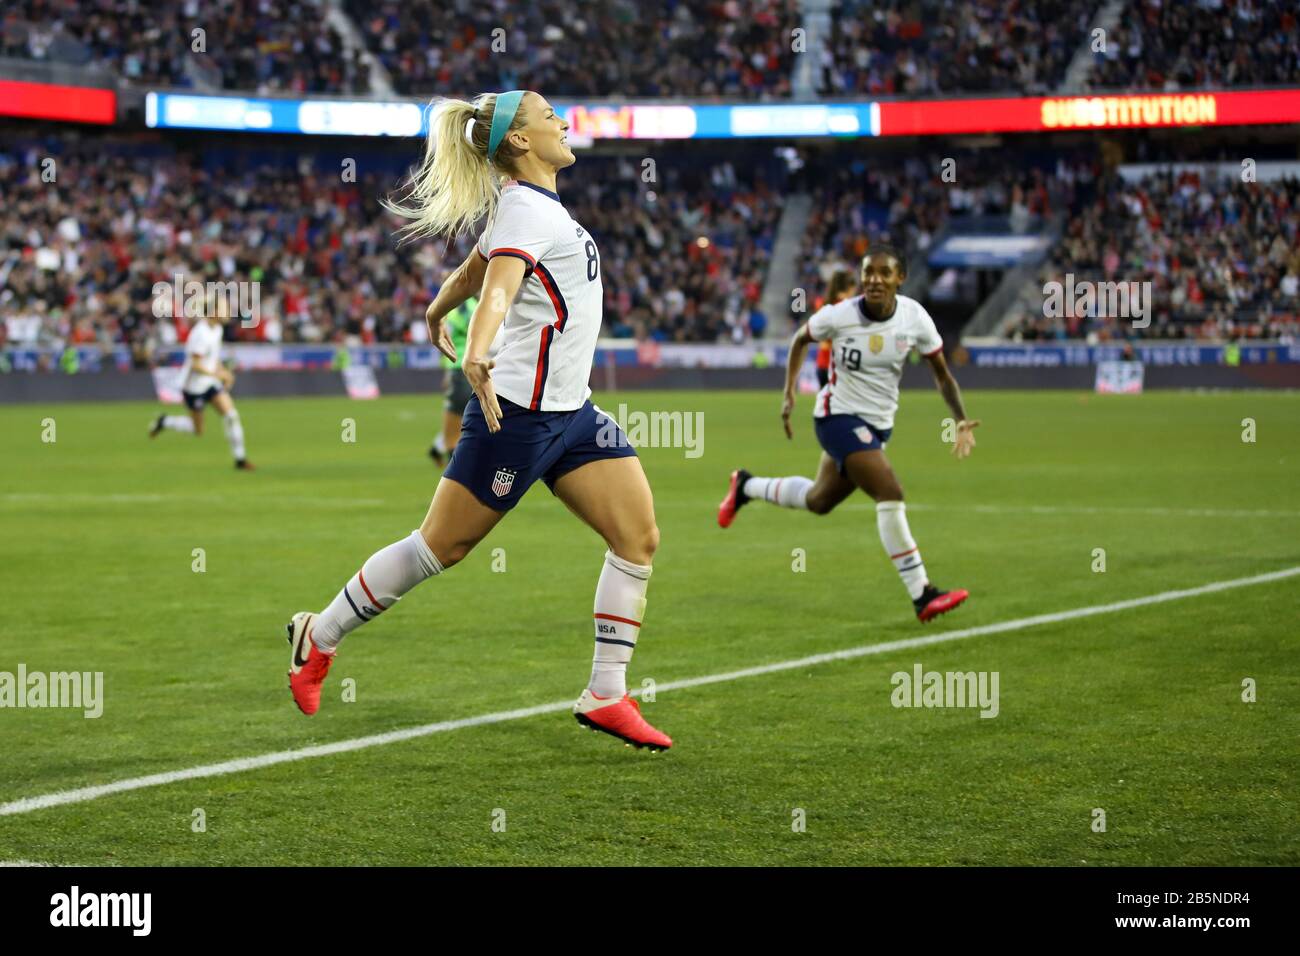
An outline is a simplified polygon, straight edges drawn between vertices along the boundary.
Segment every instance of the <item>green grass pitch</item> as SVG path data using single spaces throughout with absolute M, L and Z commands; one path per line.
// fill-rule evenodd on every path
M 1297 769 L 1300 752 L 1300 576 L 1090 617 L 656 694 L 645 710 L 678 744 L 667 754 L 636 752 L 557 713 L 445 732 L 384 746 L 0 816 L 0 859 L 83 865 L 608 864 L 941 864 L 1154 865 L 1300 864 Z M 439 475 L 424 455 L 441 403 L 433 395 L 364 402 L 330 399 L 240 401 L 255 474 L 235 473 L 215 416 L 206 436 L 145 438 L 150 403 L 0 407 L 1 671 L 103 671 L 106 704 L 99 720 L 69 710 L 0 709 L 0 803 L 114 781 L 577 697 L 587 678 L 592 647 L 591 598 L 604 547 L 539 484 L 475 554 L 345 641 L 316 718 L 301 717 L 287 693 L 284 622 L 294 610 L 321 609 L 369 553 L 418 526 Z M 906 391 L 889 453 L 908 496 L 912 527 L 936 584 L 971 589 L 970 603 L 928 627 L 919 624 L 877 537 L 872 505 L 861 495 L 825 518 L 754 504 L 723 532 L 714 511 L 734 466 L 769 475 L 811 474 L 819 454 L 803 396 L 792 443 L 781 434 L 777 393 L 628 393 L 596 396 L 603 407 L 704 413 L 704 452 L 643 448 L 663 536 L 630 685 L 692 678 L 832 651 L 1109 603 L 1300 566 L 1300 395 L 1268 393 L 1192 394 L 968 393 L 980 443 L 970 461 L 955 462 L 940 438 L 944 410 L 937 394 Z M 923 669 L 999 673 L 1000 713 L 892 707 L 892 673 Z M 356 419 L 355 443 L 342 442 L 343 418 Z M 1256 702 L 1242 701 L 1245 678 L 1255 681 Z M 355 682 L 355 702 L 341 700 L 345 677 Z M 1242 441 L 1245 418 L 1255 420 L 1255 441 Z M 41 441 L 49 417 L 57 440 Z

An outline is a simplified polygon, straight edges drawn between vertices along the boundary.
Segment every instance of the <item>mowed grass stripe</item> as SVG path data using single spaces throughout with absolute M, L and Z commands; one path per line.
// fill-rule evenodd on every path
M 563 711 L 573 706 L 571 699 L 529 707 L 440 722 L 325 744 L 120 780 L 101 785 L 24 798 L 0 805 L 0 816 L 8 816 L 97 799 L 104 796 L 173 783 L 250 771 L 278 764 L 360 750 L 466 728 L 489 725 Z M 1190 598 L 1218 592 L 1288 579 L 1300 574 L 1300 565 L 1281 570 L 1140 597 L 924 636 L 862 646 L 737 670 L 657 684 L 657 691 L 668 691 L 724 682 L 970 638 L 1013 631 Z

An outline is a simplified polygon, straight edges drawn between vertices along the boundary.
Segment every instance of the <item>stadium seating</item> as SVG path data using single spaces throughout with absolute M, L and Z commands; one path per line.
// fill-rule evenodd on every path
M 1042 93 L 1055 89 L 1063 80 L 1067 66 L 1087 29 L 1096 4 L 1051 0 L 1011 3 L 983 0 L 948 2 L 900 0 L 841 0 L 832 11 L 832 27 L 822 53 L 820 92 L 825 96 L 958 94 L 972 92 Z
M 1105 51 L 1097 53 L 1089 85 L 1097 89 L 1155 90 L 1250 87 L 1268 85 L 1293 85 L 1300 81 L 1300 25 L 1295 4 L 1289 0 L 1254 0 L 1248 3 L 1216 2 L 1162 2 L 1155 0 L 1133 0 L 1126 7 L 1119 25 L 1107 38 Z
M 130 0 L 10 0 L 0 18 L 0 56 L 67 63 L 110 70 L 126 81 L 150 86 L 210 86 L 245 91 L 313 93 L 368 92 L 369 73 L 356 54 L 348 55 L 338 32 L 324 20 L 321 0 L 206 0 L 202 3 L 143 4 Z
M 544 0 L 534 3 L 436 3 L 431 0 L 346 0 L 331 18 L 325 0 L 228 0 L 148 5 L 131 0 L 11 0 L 0 19 L 0 55 L 99 67 L 135 84 L 270 92 L 375 93 L 363 46 L 381 63 L 393 91 L 401 95 L 444 95 L 527 87 L 555 96 L 691 97 L 760 100 L 789 98 L 796 90 L 794 28 L 817 37 L 812 85 L 820 96 L 1043 93 L 1060 89 L 1073 57 L 1088 44 L 1101 1 L 1029 0 L 1009 4 L 988 0 L 836 0 L 822 32 L 809 27 L 821 6 L 790 0 L 684 0 L 663 4 Z M 1236 3 L 1129 0 L 1081 83 L 1095 89 L 1153 90 L 1300 83 L 1300 37 L 1294 5 L 1281 0 Z M 349 27 L 341 34 L 333 17 L 345 17 Z
M 1011 159 L 999 152 L 985 157 L 975 152 L 953 157 L 959 174 L 954 183 L 941 180 L 943 156 L 935 153 L 872 161 L 835 152 L 811 178 L 814 182 L 812 211 L 803 240 L 799 286 L 821 290 L 836 269 L 854 269 L 872 243 L 886 242 L 899 246 L 918 263 L 952 216 L 1010 216 L 1013 220 L 1046 214 L 1068 207 L 1075 195 L 1076 168 L 1090 170 L 1096 160 L 1087 155 L 1067 161 L 1049 156 L 1038 159 L 1026 153 Z
M 1017 340 L 1148 338 L 1220 340 L 1263 339 L 1294 341 L 1300 328 L 1300 182 L 1293 178 L 1245 184 L 1237 177 L 1166 171 L 1129 184 L 1117 176 L 1104 181 L 1095 199 L 1071 216 L 1066 232 L 1038 277 L 1026 290 L 1018 313 L 1008 331 Z M 1154 300 L 1150 326 L 1140 328 L 1122 320 L 1070 314 L 1058 319 L 1042 315 L 1042 284 L 1063 279 L 1068 272 L 1078 280 L 1109 281 L 1138 278 L 1151 281 Z
M 750 98 L 789 97 L 793 56 L 790 31 L 799 24 L 798 4 L 790 0 L 752 2 L 688 0 L 670 5 L 644 5 L 627 0 L 597 5 L 558 0 L 529 4 L 457 4 L 453 11 L 442 3 L 348 0 L 345 6 L 360 39 L 387 69 L 392 88 L 401 95 L 468 94 L 524 86 L 558 96 L 667 96 Z M 13 0 L 0 19 L 0 55 L 100 67 L 138 84 L 187 87 L 198 85 L 260 92 L 371 93 L 369 68 L 327 20 L 322 0 L 211 0 L 202 4 L 142 5 L 131 0 Z M 202 51 L 195 49 L 194 29 L 203 30 Z
M 411 156 L 388 153 L 362 157 L 356 184 L 340 182 L 338 160 L 323 156 L 284 157 L 241 149 L 194 151 L 177 147 L 141 147 L 108 137 L 63 138 L 0 152 L 0 256 L 12 260 L 0 301 L 0 335 L 11 344 L 132 343 L 144 352 L 175 341 L 176 329 L 151 314 L 152 284 L 175 277 L 259 281 L 263 322 L 240 337 L 278 341 L 422 342 L 425 309 L 443 275 L 469 252 L 470 240 L 397 244 L 392 235 L 402 221 L 381 208 L 378 198 L 393 193 Z M 576 217 L 601 237 L 606 334 L 680 341 L 736 340 L 749 334 L 779 213 L 778 193 L 767 181 L 724 162 L 711 165 L 693 157 L 689 163 L 661 162 L 658 182 L 648 185 L 628 160 L 585 158 L 584 177 L 560 184 Z M 57 158 L 59 183 L 42 182 L 40 156 Z
M 750 99 L 789 96 L 793 55 L 790 32 L 799 22 L 798 3 L 787 0 L 724 0 L 685 0 L 670 4 L 648 4 L 625 0 L 596 4 L 577 3 L 572 0 L 546 0 L 529 4 L 458 4 L 457 16 L 449 16 L 445 4 L 423 0 L 350 0 L 345 4 L 367 44 L 388 69 L 395 89 L 403 95 L 527 88 L 553 95 L 604 97 L 614 90 L 631 97 L 688 95 L 695 99 L 719 96 Z
M 573 214 L 601 239 L 606 323 L 611 334 L 669 341 L 712 341 L 747 338 L 751 314 L 758 304 L 780 212 L 780 195 L 770 182 L 726 161 L 696 173 L 688 163 L 662 165 L 663 181 L 648 189 L 639 179 L 639 168 L 624 160 L 606 174 L 607 185 L 578 194 Z

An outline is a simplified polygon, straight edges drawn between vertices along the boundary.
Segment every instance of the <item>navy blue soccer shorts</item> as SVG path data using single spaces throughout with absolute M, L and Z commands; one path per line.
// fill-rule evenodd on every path
M 202 393 L 192 393 L 184 391 L 182 393 L 183 400 L 186 406 L 192 411 L 200 411 L 218 395 L 224 390 L 221 386 L 212 386 Z
M 555 482 L 569 472 L 592 461 L 637 456 L 617 422 L 588 401 L 578 410 L 558 412 L 533 411 L 497 396 L 503 415 L 499 432 L 490 434 L 477 395 L 473 396 L 465 407 L 460 436 L 444 475 L 468 488 L 484 505 L 498 511 L 510 511 L 539 478 L 553 491 Z
M 835 414 L 814 419 L 817 438 L 824 450 L 831 456 L 842 475 L 846 473 L 845 462 L 848 456 L 859 451 L 883 450 L 892 433 L 892 428 L 884 429 L 871 425 L 858 416 L 849 414 Z

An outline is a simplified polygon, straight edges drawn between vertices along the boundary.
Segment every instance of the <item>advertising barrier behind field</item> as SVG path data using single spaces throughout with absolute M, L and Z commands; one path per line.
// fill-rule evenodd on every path
M 282 345 L 231 343 L 223 351 L 237 370 L 336 370 L 358 366 L 376 369 L 438 369 L 439 353 L 431 346 L 345 346 L 300 344 Z M 665 343 L 604 340 L 596 351 L 594 369 L 730 369 L 783 367 L 789 350 L 784 340 L 741 344 Z M 1019 368 L 1089 367 L 1125 359 L 1123 343 L 1096 345 L 1066 342 L 1055 344 L 958 345 L 948 350 L 952 366 Z M 1239 366 L 1300 364 L 1300 344 L 1277 343 L 1210 345 L 1191 342 L 1160 344 L 1134 343 L 1132 358 L 1149 366 Z M 72 374 L 132 369 L 132 357 L 128 347 L 77 346 L 69 349 L 16 347 L 0 352 L 0 369 L 15 373 L 48 372 Z M 179 366 L 184 358 L 179 345 L 155 354 L 154 365 Z
M 906 100 L 871 100 L 721 105 L 684 102 L 557 101 L 552 105 L 570 123 L 574 143 L 611 140 L 716 139 L 721 138 L 910 136 L 1099 129 L 1281 124 L 1300 122 L 1300 90 L 1241 90 L 1135 94 Z M 145 116 L 149 127 L 267 132 L 314 135 L 415 136 L 427 133 L 427 99 L 353 100 L 326 98 L 302 99 L 151 91 L 146 95 Z

